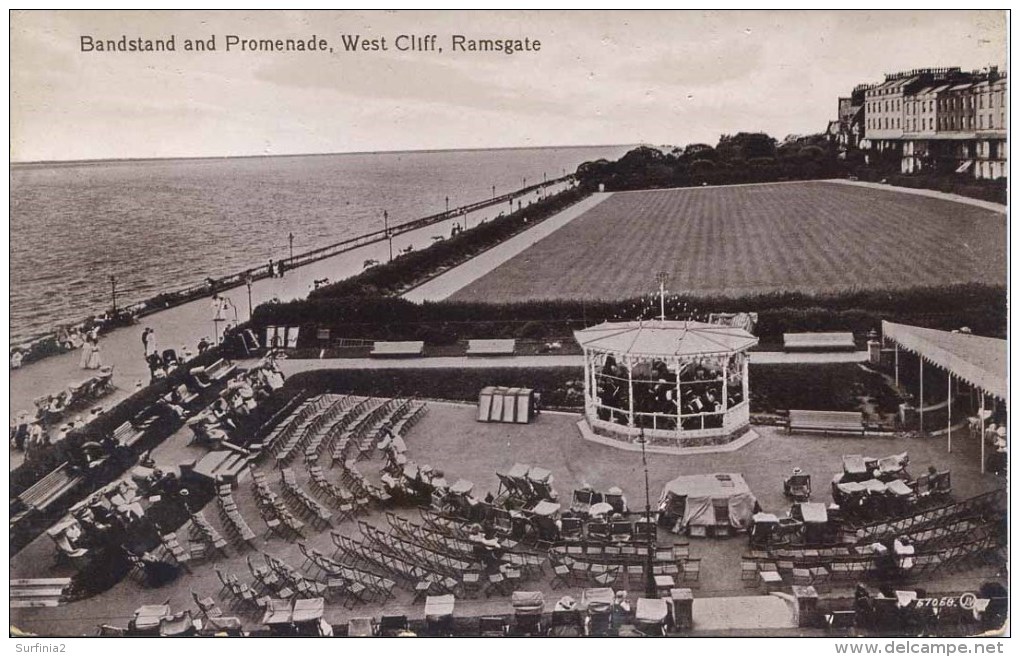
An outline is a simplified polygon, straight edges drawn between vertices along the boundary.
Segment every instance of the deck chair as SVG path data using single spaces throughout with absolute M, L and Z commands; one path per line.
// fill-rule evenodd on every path
M 568 610 L 555 610 L 553 611 L 547 636 L 564 637 L 580 637 L 584 635 L 584 620 L 581 610 L 577 609 L 572 609 Z
M 408 619 L 406 615 L 385 615 L 380 617 L 378 628 L 378 635 L 382 637 L 393 637 L 397 636 L 401 633 L 409 630 Z
M 807 501 L 810 497 L 811 493 L 811 476 L 803 473 L 789 476 L 784 482 L 784 495 L 793 499 L 799 502 Z
M 483 616 L 479 622 L 479 636 L 484 637 L 504 637 L 509 635 L 509 625 L 504 617 L 500 616 Z
M 565 517 L 561 519 L 560 535 L 563 540 L 568 541 L 580 541 L 583 537 L 583 522 L 581 518 Z
M 587 531 L 588 537 L 590 540 L 603 541 L 609 541 L 611 536 L 609 523 L 603 522 L 592 522 L 588 524 Z
M 570 507 L 570 511 L 587 515 L 591 506 L 601 501 L 601 496 L 597 493 L 589 489 L 574 490 Z
M 191 590 L 191 595 L 197 606 L 202 616 L 207 618 L 212 617 L 217 617 L 222 616 L 222 612 L 217 606 L 215 600 L 211 597 L 202 598 L 193 590 Z

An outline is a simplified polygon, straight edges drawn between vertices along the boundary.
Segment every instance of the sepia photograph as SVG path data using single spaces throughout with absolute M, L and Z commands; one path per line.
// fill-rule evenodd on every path
M 1002 653 L 1009 630 L 1008 10 L 639 11 L 635 10 L 105 10 L 9 11 L 9 638 L 19 652 L 63 652 L 65 647 L 147 650 L 115 637 L 432 637 L 463 651 L 483 637 L 671 637 L 746 650 L 757 637 L 784 640 L 782 653 Z

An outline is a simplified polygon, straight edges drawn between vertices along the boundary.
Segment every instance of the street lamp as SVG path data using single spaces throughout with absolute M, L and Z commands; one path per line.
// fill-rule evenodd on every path
M 111 284 L 112 304 L 112 313 L 115 317 L 117 314 L 116 291 L 116 279 L 115 275 L 110 274 L 109 279 Z
M 292 261 L 294 256 L 293 252 L 293 248 L 294 236 L 293 232 L 289 232 L 289 246 L 290 260 Z
M 496 189 L 495 185 L 492 185 L 492 198 L 494 201 L 496 194 Z
M 388 211 L 384 211 L 384 229 L 388 240 L 389 248 L 389 260 L 392 261 L 393 257 L 392 235 L 391 234 L 388 227 Z
M 446 213 L 448 214 L 450 210 L 450 201 L 449 196 L 445 196 L 446 206 Z
M 649 476 L 646 454 L 646 446 L 647 440 L 642 426 L 637 442 L 641 445 L 642 463 L 644 472 L 646 505 L 645 506 L 645 517 L 646 525 L 650 528 L 649 543 L 646 549 L 646 562 L 645 566 L 646 582 L 645 598 L 657 598 L 656 586 L 653 571 L 653 555 L 656 545 L 655 527 L 651 522 Z
M 663 270 L 656 273 L 656 281 L 659 285 L 660 301 L 660 320 L 665 321 L 665 308 L 664 295 L 665 289 L 664 287 L 665 283 L 668 279 L 668 272 Z
M 250 272 L 247 272 L 245 278 L 245 282 L 247 289 L 249 312 L 249 322 L 251 321 L 253 312 L 252 311 L 252 285 L 253 281 L 252 276 Z

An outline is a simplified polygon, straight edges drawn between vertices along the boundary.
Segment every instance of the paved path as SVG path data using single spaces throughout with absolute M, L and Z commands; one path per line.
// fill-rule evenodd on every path
M 1007 214 L 1007 207 L 1003 205 L 950 193 L 924 189 L 916 189 L 886 184 L 862 181 L 853 181 L 845 179 L 832 179 L 823 181 L 870 188 L 893 192 L 911 194 L 971 205 L 1003 214 Z
M 288 376 L 297 372 L 324 369 L 414 369 L 449 368 L 530 367 L 583 367 L 583 355 L 534 355 L 529 356 L 495 357 L 471 357 L 463 356 L 441 357 L 423 357 L 392 359 L 366 358 L 307 359 L 289 359 L 277 361 L 283 373 Z M 751 363 L 757 364 L 834 363 L 854 363 L 867 361 L 867 351 L 819 353 L 750 352 Z
M 561 212 L 539 223 L 535 226 L 513 237 L 424 283 L 404 294 L 403 298 L 413 302 L 434 301 L 445 299 L 460 289 L 516 256 L 613 195 L 609 193 L 596 193 Z
M 193 353 L 202 337 L 213 338 L 215 334 L 210 298 L 203 298 L 143 318 L 137 325 L 115 330 L 99 339 L 103 365 L 114 365 L 114 382 L 118 390 L 96 403 L 108 408 L 136 391 L 142 383 L 149 383 L 149 370 L 143 358 L 141 334 L 144 327 L 153 327 L 159 350 L 173 348 L 180 353 L 185 344 Z M 285 301 L 305 297 L 312 288 L 314 280 L 325 278 L 336 281 L 361 273 L 365 259 L 386 260 L 388 247 L 384 241 L 355 249 L 337 256 L 288 271 L 284 278 L 263 279 L 253 283 L 251 297 L 253 307 L 275 298 Z M 12 417 L 21 409 L 34 413 L 33 399 L 61 391 L 71 383 L 88 378 L 93 373 L 79 368 L 80 352 L 76 351 L 40 360 L 10 373 L 9 409 Z M 432 243 L 432 235 L 449 233 L 453 221 L 445 221 L 393 238 L 394 253 L 410 244 L 419 250 Z M 238 321 L 247 320 L 249 310 L 247 289 L 243 286 L 223 293 L 236 308 Z M 9 467 L 13 470 L 23 462 L 24 453 L 11 449 Z M 69 415 L 67 421 L 75 420 L 76 415 Z

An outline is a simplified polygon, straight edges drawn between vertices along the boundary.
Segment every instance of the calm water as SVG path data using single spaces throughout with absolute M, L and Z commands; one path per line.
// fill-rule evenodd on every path
M 382 210 L 388 210 L 391 223 L 400 223 L 444 210 L 449 195 L 450 208 L 491 197 L 493 184 L 498 195 L 520 187 L 525 176 L 530 184 L 574 171 L 583 161 L 622 156 L 627 147 L 578 148 L 366 154 L 316 156 L 12 166 L 11 172 L 11 215 L 10 252 L 12 344 L 50 330 L 60 322 L 76 321 L 110 307 L 110 274 L 117 278 L 118 304 L 140 301 L 165 290 L 184 287 L 288 255 L 287 235 L 293 231 L 295 253 L 382 227 Z

